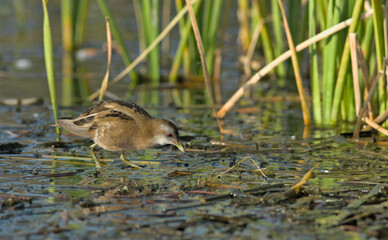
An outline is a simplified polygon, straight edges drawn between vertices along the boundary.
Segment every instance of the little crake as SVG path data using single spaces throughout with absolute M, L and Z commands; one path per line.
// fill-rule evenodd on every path
M 73 118 L 62 118 L 58 119 L 58 126 L 76 135 L 92 139 L 94 143 L 90 148 L 91 154 L 95 162 L 97 169 L 102 167 L 93 150 L 97 145 L 109 151 L 117 151 L 122 153 L 120 159 L 125 163 L 134 168 L 140 168 L 137 165 L 125 159 L 124 151 L 139 150 L 166 145 L 173 145 L 183 152 L 185 151 L 179 140 L 179 135 L 177 127 L 171 122 L 167 120 L 159 118 L 154 118 L 141 107 L 133 103 L 120 100 L 108 101 L 101 101 L 86 110 L 79 117 Z

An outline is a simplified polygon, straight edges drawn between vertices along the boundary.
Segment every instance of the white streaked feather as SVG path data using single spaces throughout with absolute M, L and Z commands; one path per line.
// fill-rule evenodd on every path
M 83 137 L 90 138 L 89 130 L 90 126 L 78 126 L 74 124 L 74 119 L 58 119 L 58 123 L 59 127 L 60 127 L 76 135 Z

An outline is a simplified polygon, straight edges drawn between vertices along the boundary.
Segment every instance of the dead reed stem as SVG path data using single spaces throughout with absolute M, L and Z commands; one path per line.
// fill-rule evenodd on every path
M 199 53 L 200 53 L 200 57 L 203 71 L 206 85 L 209 96 L 214 114 L 221 134 L 223 134 L 223 129 L 220 121 L 216 113 L 217 112 L 216 110 L 214 98 L 210 81 L 210 79 L 206 62 L 206 58 L 204 49 L 201 37 L 196 19 L 194 11 L 191 4 L 190 0 L 186 0 L 186 2 L 188 9 L 189 15 L 191 20 L 192 26 L 196 41 Z
M 312 173 L 319 165 L 319 163 L 318 163 L 310 169 L 303 177 L 300 182 L 299 182 L 290 188 L 293 189 L 294 189 L 297 194 L 299 192 L 301 187 L 311 178 L 312 174 Z
M 380 71 L 379 74 L 377 74 L 373 80 L 371 88 L 369 89 L 367 97 L 365 101 L 364 102 L 363 107 L 359 113 L 359 114 L 355 127 L 353 134 L 353 138 L 358 139 L 360 134 L 360 130 L 362 123 L 362 119 L 365 112 L 368 106 L 368 104 L 372 98 L 374 92 L 375 92 L 377 84 L 378 84 L 378 80 L 382 75 L 382 73 Z M 384 65 L 384 67 L 383 70 L 385 67 Z
M 350 33 L 349 36 L 350 45 L 351 59 L 352 70 L 353 80 L 354 89 L 355 101 L 356 116 L 358 117 L 361 109 L 361 97 L 360 86 L 359 82 L 360 82 L 358 71 L 358 64 L 359 60 L 357 54 L 357 43 L 358 39 L 356 33 Z
M 101 85 L 99 99 L 100 101 L 103 100 L 107 89 L 109 76 L 111 62 L 112 50 L 111 32 L 110 30 L 109 17 L 107 17 L 105 18 L 106 22 L 107 44 L 108 49 L 107 66 L 106 72 Z
M 301 105 L 303 114 L 304 124 L 306 125 L 310 125 L 311 123 L 311 117 L 308 104 L 307 105 L 306 94 L 303 87 L 302 79 L 300 71 L 298 59 L 294 44 L 292 38 L 292 37 L 287 20 L 284 9 L 284 7 L 281 0 L 278 0 L 278 2 L 282 15 L 284 27 L 286 34 L 289 47 L 291 51 L 291 58 L 295 77 L 299 95 L 301 101 Z

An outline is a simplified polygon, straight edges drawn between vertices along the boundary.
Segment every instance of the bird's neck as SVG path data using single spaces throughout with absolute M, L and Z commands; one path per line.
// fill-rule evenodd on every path
M 148 123 L 146 123 L 141 134 L 143 137 L 143 139 L 147 139 L 144 142 L 145 145 L 150 146 L 157 146 L 158 144 L 156 137 L 159 131 L 158 130 L 158 129 L 160 126 L 161 119 L 155 118 L 151 118 Z

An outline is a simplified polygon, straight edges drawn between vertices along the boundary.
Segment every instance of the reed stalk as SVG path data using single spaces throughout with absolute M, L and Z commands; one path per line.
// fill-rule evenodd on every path
M 173 77 L 169 80 L 174 83 L 174 77 L 176 82 L 176 80 L 181 62 L 183 59 L 183 75 L 185 76 L 189 76 L 191 67 L 190 54 L 189 47 L 187 43 L 189 38 L 192 34 L 190 30 L 191 30 L 191 24 L 189 20 L 189 16 L 187 16 L 187 21 L 183 18 L 179 21 L 180 35 L 181 35 L 177 52 L 174 57 L 173 64 L 177 64 L 177 68 L 174 72 L 172 67 L 169 77 L 169 79 L 171 75 Z M 184 3 L 184 0 L 175 0 L 177 9 L 177 11 L 181 11 L 183 7 Z M 197 15 L 198 11 L 199 10 L 201 5 L 201 1 L 198 1 L 198 4 L 195 4 L 194 7 L 195 14 Z M 181 40 L 186 37 L 186 40 Z M 181 56 L 177 57 L 177 55 L 178 54 Z M 176 58 L 180 58 L 179 60 Z M 183 46 L 180 45 L 183 44 Z M 182 51 L 182 53 L 179 52 Z
M 157 35 L 158 29 L 157 31 L 157 26 L 155 17 L 152 13 L 154 7 L 155 8 L 158 6 L 152 6 L 151 8 L 151 0 L 142 0 L 142 20 L 145 32 L 146 41 L 148 46 L 149 45 L 154 41 Z M 159 49 L 160 48 L 156 47 L 150 52 L 149 58 L 150 64 L 149 62 L 150 69 L 151 85 L 155 87 L 159 84 L 160 76 L 159 53 Z
M 378 71 L 382 70 L 383 64 L 383 59 L 385 54 L 383 20 L 384 19 L 382 5 L 383 7 L 381 0 L 371 0 L 373 10 L 374 10 L 373 20 L 376 51 L 376 62 Z M 379 113 L 383 113 L 387 108 L 387 96 L 386 83 L 384 82 L 384 78 L 380 78 L 378 85 L 378 97 L 379 109 Z
M 108 87 L 109 87 L 115 84 L 119 81 L 130 72 L 142 61 L 149 55 L 153 48 L 157 46 L 161 41 L 172 29 L 187 12 L 188 10 L 187 6 L 185 6 L 171 21 L 167 26 L 150 45 L 128 66 L 114 78 L 112 79 L 108 85 Z M 97 90 L 88 97 L 89 100 L 92 100 L 99 96 L 99 90 Z M 193 4 L 200 0 L 192 0 L 191 3 Z
M 347 75 L 349 72 L 350 50 L 350 44 L 347 36 L 344 48 L 339 69 L 337 78 L 336 85 L 333 97 L 333 105 L 331 111 L 331 124 L 335 124 L 338 120 L 338 116 L 340 109 L 340 105 L 343 93 L 345 83 Z M 357 0 L 353 12 L 352 17 L 353 21 L 348 30 L 348 33 L 355 33 L 359 23 L 360 18 L 363 8 L 364 0 Z
M 326 21 L 327 11 L 328 5 L 327 7 L 328 1 L 326 0 L 318 0 L 314 3 L 317 5 L 316 10 L 316 14 L 320 24 L 320 26 L 322 29 L 326 29 L 327 27 Z
M 297 43 L 300 41 L 301 35 L 303 31 L 303 22 L 302 24 L 303 16 L 303 7 L 301 1 L 302 0 L 291 0 L 293 1 L 289 1 L 288 14 L 288 19 L 290 30 L 293 40 L 293 42 Z
M 249 25 L 249 5 L 247 0 L 238 0 L 237 5 L 238 3 L 237 15 L 239 22 L 239 31 L 238 36 L 240 44 L 244 52 L 248 50 L 250 43 L 251 33 Z
M 106 26 L 107 44 L 108 48 L 107 67 L 106 72 L 101 85 L 100 92 L 99 101 L 101 101 L 104 99 L 108 84 L 111 61 L 112 51 L 112 46 L 111 33 L 110 26 L 109 17 L 107 17 L 105 18 L 106 22 Z
M 206 42 L 207 42 L 206 55 L 206 62 L 208 66 L 209 73 L 211 76 L 213 75 L 215 59 L 215 55 L 217 40 L 217 34 L 220 27 L 220 19 L 224 1 L 222 0 L 213 0 L 211 15 L 208 32 Z
M 186 0 L 186 3 L 188 7 L 188 10 L 190 17 L 194 33 L 195 38 L 197 43 L 198 50 L 200 55 L 201 63 L 205 80 L 206 85 L 209 96 L 211 102 L 213 113 L 216 117 L 217 123 L 221 134 L 223 134 L 223 130 L 221 122 L 217 116 L 216 113 L 215 103 L 212 91 L 209 74 L 208 71 L 206 61 L 206 57 L 205 52 L 198 27 L 193 8 L 191 3 L 190 0 Z
M 255 74 L 242 86 L 236 91 L 233 95 L 221 108 L 217 113 L 217 117 L 223 118 L 226 114 L 244 94 L 245 90 L 251 87 L 256 84 L 267 74 L 271 71 L 282 62 L 291 57 L 291 50 L 285 52 L 274 60 L 262 68 Z M 333 26 L 318 34 L 312 38 L 306 40 L 296 46 L 296 51 L 301 51 L 306 48 L 312 44 L 317 42 L 330 36 L 349 26 L 349 25 L 353 23 L 353 19 L 350 18 Z M 371 17 L 373 14 L 373 10 L 368 10 L 363 14 L 361 18 L 363 19 Z
M 253 1 L 253 6 L 252 10 L 255 11 L 255 14 L 258 14 L 258 20 L 264 22 L 260 36 L 261 41 L 265 58 L 268 63 L 274 60 L 274 56 L 272 42 L 272 38 L 271 38 L 268 26 L 266 19 L 267 15 L 267 8 L 263 1 L 262 4 L 259 5 L 257 1 Z
M 190 36 L 192 27 L 190 21 L 184 22 L 185 21 L 179 22 L 181 31 L 180 36 L 181 34 L 180 39 L 177 50 L 175 54 L 171 69 L 169 75 L 169 81 L 173 83 L 175 83 L 178 77 L 179 69 L 184 55 L 186 50 L 188 50 L 187 44 Z M 199 9 L 201 5 L 201 1 L 197 1 L 199 2 L 197 3 L 193 6 L 195 14 L 197 14 Z
M 62 44 L 66 52 L 72 52 L 73 50 L 74 43 L 73 39 L 73 15 L 74 1 L 61 1 L 61 8 L 62 28 Z
M 62 104 L 66 106 L 70 106 L 74 103 L 75 83 L 73 78 L 74 64 L 74 57 L 73 53 L 74 49 L 74 20 L 73 15 L 74 11 L 74 7 L 75 1 L 61 1 L 61 11 L 62 33 L 62 45 L 64 52 L 62 64 L 62 72 L 63 76 L 62 81 Z
M 116 41 L 118 44 L 120 48 L 120 54 L 125 65 L 128 66 L 132 63 L 131 62 L 128 51 L 125 45 L 118 28 L 113 16 L 105 0 L 97 0 L 98 5 L 104 17 L 109 17 L 110 21 L 110 26 L 113 37 Z M 130 87 L 132 90 L 138 83 L 138 76 L 135 71 L 131 71 L 129 74 L 132 80 Z
M 165 0 L 163 1 L 162 20 L 162 29 L 164 29 L 166 27 L 170 20 L 171 12 L 171 0 Z M 165 39 L 164 38 L 161 44 L 161 50 L 163 55 L 168 54 L 169 54 L 170 48 L 170 35 L 167 35 Z M 168 62 L 164 62 L 167 64 L 168 64 Z M 162 64 L 164 65 L 166 64 Z
M 285 30 L 289 47 L 291 51 L 291 58 L 295 77 L 299 95 L 301 103 L 302 111 L 303 115 L 304 123 L 307 126 L 311 124 L 311 120 L 310 111 L 307 103 L 306 96 L 303 86 L 298 60 L 297 53 L 295 48 L 290 30 L 288 24 L 283 5 L 281 1 L 282 0 L 278 0 L 278 3 L 280 7 L 280 11 L 281 11 Z
M 322 106 L 321 99 L 322 95 L 319 75 L 318 60 L 318 52 L 319 50 L 316 43 L 310 45 L 309 49 L 310 59 L 311 59 L 310 70 L 311 74 L 312 98 L 313 114 L 315 123 L 321 126 L 322 122 Z M 316 1 L 311 1 L 308 3 L 309 13 L 309 36 L 310 38 L 316 35 L 316 23 L 317 17 L 316 19 L 317 6 Z
M 323 96 L 322 95 L 323 103 L 323 123 L 326 125 L 330 124 L 330 117 L 331 113 L 334 90 L 336 76 L 337 62 L 337 58 L 339 43 L 339 37 L 337 33 L 333 35 L 329 36 L 325 43 L 323 55 L 323 84 L 322 88 Z M 340 22 L 341 10 L 343 7 L 343 2 L 340 1 L 330 0 L 328 4 L 326 23 L 328 28 L 329 28 Z
M 76 15 L 76 20 L 74 24 L 74 47 L 77 51 L 80 47 L 83 42 L 86 28 L 86 24 L 88 9 L 90 0 L 79 0 Z
M 201 35 L 203 40 L 203 44 L 205 51 L 208 47 L 208 38 L 210 26 L 211 16 L 212 9 L 213 5 L 213 1 L 204 1 L 202 5 L 202 9 L 200 21 L 202 24 L 200 31 L 201 31 Z
M 279 7 L 276 1 L 271 1 L 272 14 L 274 39 L 274 55 L 276 56 L 280 56 L 284 50 L 283 29 L 281 14 Z M 280 63 L 276 69 L 276 72 L 280 79 L 281 78 L 285 78 L 286 76 L 286 68 L 284 63 Z M 285 85 L 285 81 L 280 81 L 284 83 L 283 85 Z
M 44 52 L 45 60 L 47 79 L 49 87 L 50 97 L 54 116 L 56 125 L 58 122 L 58 107 L 56 99 L 56 84 L 54 64 L 53 50 L 52 41 L 51 29 L 49 19 L 49 15 L 47 9 L 47 0 L 42 0 L 43 10 L 44 14 L 43 21 L 43 30 Z M 59 139 L 61 132 L 59 127 L 56 127 L 56 132 Z
M 15 11 L 16 19 L 18 23 L 18 27 L 20 32 L 24 31 L 26 27 L 26 13 L 24 5 L 24 2 L 21 0 L 15 0 L 11 2 L 13 2 Z
M 142 11 L 141 2 L 139 1 L 133 1 L 134 13 L 136 21 L 137 28 L 138 34 L 138 40 L 139 48 L 139 52 L 143 52 L 146 47 L 145 32 L 142 20 Z
M 75 21 L 73 22 L 74 34 L 74 51 L 79 50 L 82 46 L 84 39 L 86 28 L 87 16 L 89 8 L 89 0 L 79 0 L 75 2 L 76 10 L 73 14 Z M 88 97 L 90 93 L 90 88 L 88 80 L 86 77 L 82 77 L 80 73 L 85 71 L 85 67 L 83 66 L 76 65 L 74 69 L 77 73 L 77 81 L 78 95 L 82 101 Z
M 372 32 L 374 31 L 373 27 L 373 19 L 371 18 L 372 19 L 367 19 L 365 20 L 366 24 L 365 31 L 363 35 L 363 40 L 361 44 L 362 46 L 363 53 L 365 57 L 365 59 L 371 59 L 371 55 L 373 44 L 372 45 L 374 33 Z

